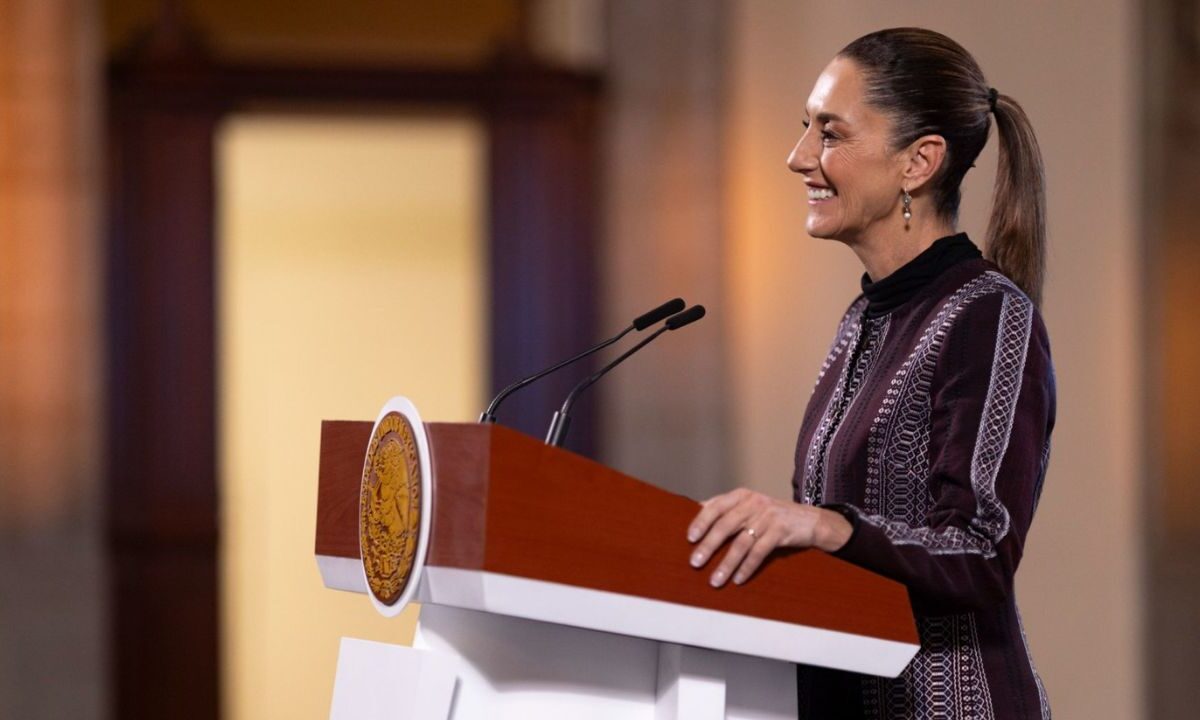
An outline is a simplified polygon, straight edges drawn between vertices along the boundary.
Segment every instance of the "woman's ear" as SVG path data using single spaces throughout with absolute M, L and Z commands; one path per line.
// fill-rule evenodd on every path
M 908 192 L 913 193 L 925 185 L 936 176 L 945 160 L 947 148 L 945 139 L 939 135 L 925 135 L 914 141 L 905 151 L 906 162 L 903 175 L 903 181 Z

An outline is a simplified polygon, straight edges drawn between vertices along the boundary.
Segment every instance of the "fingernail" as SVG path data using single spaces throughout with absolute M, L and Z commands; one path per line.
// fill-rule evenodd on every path
M 742 585 L 745 581 L 745 576 L 741 574 L 736 574 L 733 579 L 735 584 Z
M 703 564 L 704 558 L 703 553 L 698 551 L 692 555 L 691 559 L 691 563 L 693 567 L 699 567 Z
M 724 583 L 725 576 L 723 571 L 718 570 L 713 574 L 711 578 L 710 583 L 713 587 L 719 587 Z
M 697 530 L 693 529 L 689 529 L 688 534 L 687 532 L 687 537 L 690 542 L 695 542 L 698 540 L 699 534 Z

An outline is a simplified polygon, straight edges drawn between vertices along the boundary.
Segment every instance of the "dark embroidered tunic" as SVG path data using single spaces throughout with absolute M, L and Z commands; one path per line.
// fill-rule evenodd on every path
M 1051 717 L 1045 692 L 1033 665 L 1014 598 L 1013 579 L 1046 473 L 1055 414 L 1055 384 L 1046 329 L 1032 302 L 961 234 L 943 238 L 893 275 L 873 284 L 864 275 L 863 292 L 845 313 L 812 395 L 799 434 L 793 483 L 795 500 L 836 509 L 855 527 L 849 542 L 834 555 L 906 584 L 912 599 L 922 648 L 906 671 L 896 680 L 800 666 L 798 671 L 801 719 L 851 718 L 1001 720 Z

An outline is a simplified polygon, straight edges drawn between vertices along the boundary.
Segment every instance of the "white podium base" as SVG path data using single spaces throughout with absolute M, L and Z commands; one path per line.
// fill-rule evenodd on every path
M 457 679 L 452 661 L 433 653 L 416 652 L 407 647 L 351 638 L 341 638 L 330 716 L 331 720 L 379 720 L 399 718 L 445 718 L 449 716 Z
M 331 716 L 335 720 L 532 720 L 710 720 L 793 720 L 797 717 L 795 666 L 789 663 L 451 607 L 427 605 L 422 608 L 413 648 L 344 639 L 340 650 Z M 457 680 L 448 686 L 446 677 Z

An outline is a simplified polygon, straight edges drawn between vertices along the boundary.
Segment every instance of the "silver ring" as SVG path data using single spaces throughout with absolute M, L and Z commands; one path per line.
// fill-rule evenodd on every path
M 746 528 L 746 531 L 748 535 L 752 538 L 756 538 L 757 536 L 756 531 L 752 528 Z

